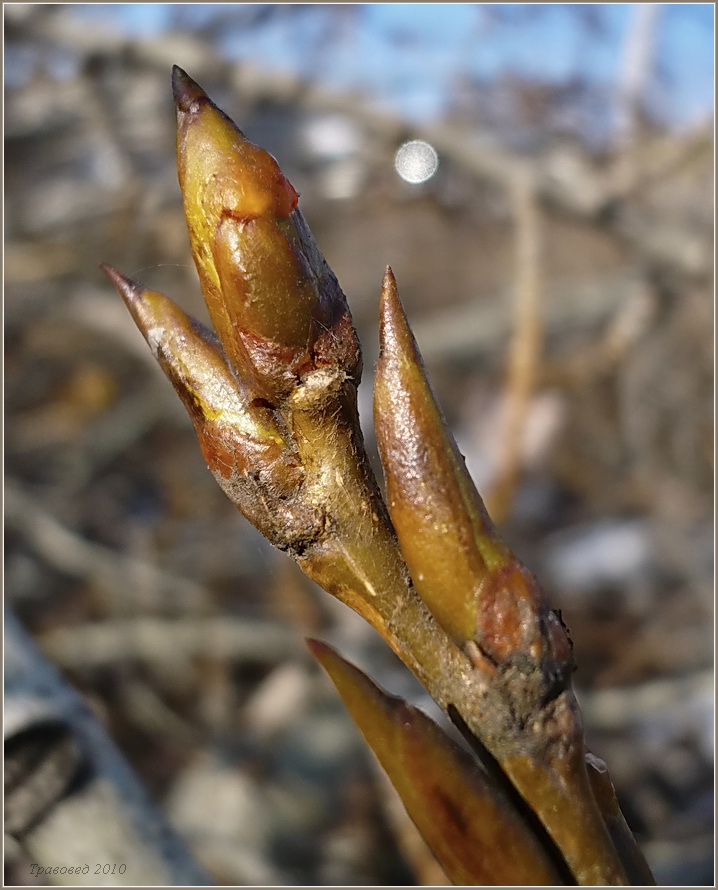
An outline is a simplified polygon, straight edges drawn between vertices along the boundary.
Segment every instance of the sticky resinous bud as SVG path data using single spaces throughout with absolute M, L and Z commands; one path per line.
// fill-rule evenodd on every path
M 266 405 L 251 399 L 246 387 L 232 368 L 216 336 L 160 292 L 151 291 L 106 264 L 103 269 L 118 290 L 155 357 L 181 399 L 194 425 L 205 461 L 223 490 L 252 523 L 279 547 L 291 549 L 293 534 L 305 539 L 319 520 L 297 502 L 295 496 L 304 476 L 293 442 L 280 417 Z
M 534 704 L 558 694 L 568 684 L 573 665 L 571 645 L 558 614 L 550 610 L 539 584 L 500 539 L 439 408 L 397 292 L 394 276 L 388 268 L 383 283 L 380 314 L 380 353 L 375 382 L 375 428 L 386 481 L 388 507 L 414 586 L 437 620 L 488 679 L 497 674 L 521 675 L 534 691 Z
M 173 88 L 177 112 L 177 141 L 178 173 L 193 254 L 210 316 L 227 355 L 253 394 L 277 405 L 290 396 L 301 379 L 318 368 L 330 371 L 336 378 L 357 378 L 360 373 L 360 349 L 344 294 L 317 246 L 297 206 L 298 195 L 270 154 L 252 143 L 187 74 L 177 67 L 173 68 Z

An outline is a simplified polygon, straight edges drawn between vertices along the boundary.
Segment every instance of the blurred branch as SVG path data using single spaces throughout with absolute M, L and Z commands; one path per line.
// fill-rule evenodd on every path
M 712 718 L 712 693 L 714 682 L 713 670 L 696 670 L 687 674 L 665 679 L 653 680 L 623 688 L 619 687 L 579 692 L 580 704 L 588 722 L 598 730 L 607 731 L 620 731 L 630 724 L 653 724 L 654 733 L 659 724 L 664 727 L 682 727 L 689 712 L 695 713 L 697 703 L 703 702 L 708 706 L 705 715 L 705 735 L 707 748 Z M 680 714 L 680 719 L 672 719 L 672 714 Z M 660 743 L 660 739 L 656 738 L 656 743 Z
M 35 550 L 55 568 L 74 577 L 89 578 L 119 597 L 121 602 L 127 601 L 128 591 L 136 588 L 139 578 L 150 589 L 171 593 L 174 601 L 184 600 L 191 603 L 201 602 L 205 595 L 204 588 L 188 579 L 172 575 L 145 561 L 119 554 L 110 548 L 88 541 L 65 526 L 47 512 L 15 482 L 7 480 L 5 484 L 5 516 L 8 527 L 21 533 Z
M 538 385 L 542 387 L 575 387 L 585 384 L 594 378 L 614 372 L 627 355 L 629 351 L 645 333 L 656 311 L 657 305 L 656 297 L 650 285 L 644 281 L 638 280 L 633 283 L 633 290 L 627 290 L 623 300 L 607 323 L 598 341 L 571 357 L 562 356 L 559 361 L 548 359 L 541 363 Z
M 533 184 L 528 176 L 521 175 L 515 180 L 512 190 L 516 236 L 515 270 L 516 278 L 514 306 L 514 332 L 510 346 L 503 409 L 503 443 L 499 450 L 500 458 L 496 481 L 487 498 L 487 508 L 494 521 L 499 524 L 505 521 L 520 479 L 524 429 L 532 395 L 536 385 L 540 356 L 542 329 L 541 311 L 540 220 Z
M 303 654 L 298 635 L 293 629 L 273 622 L 246 618 L 193 618 L 167 619 L 144 617 L 126 620 L 112 620 L 59 628 L 38 635 L 37 642 L 43 653 L 65 669 L 94 669 L 130 661 L 139 661 L 150 666 L 183 671 L 196 658 L 202 656 L 239 663 L 254 661 L 279 662 L 292 655 Z
M 601 207 L 606 208 L 609 204 L 639 196 L 649 186 L 660 183 L 699 162 L 710 159 L 713 152 L 713 120 L 705 122 L 688 133 L 662 135 L 636 145 L 630 145 L 620 152 L 606 170 L 598 174 L 601 185 L 602 200 Z
M 157 812 L 118 751 L 78 696 L 40 654 L 13 615 L 5 612 L 5 806 L 6 828 L 27 852 L 32 863 L 51 870 L 49 879 L 39 875 L 42 883 L 77 885 L 207 885 L 207 879 Z M 97 863 L 115 865 L 114 874 L 97 872 Z M 89 866 L 85 874 L 73 870 Z M 121 878 L 116 872 L 124 865 Z
M 642 280 L 642 275 L 633 263 L 606 276 L 568 277 L 547 282 L 543 311 L 545 329 L 556 335 L 573 330 L 590 330 L 601 327 L 616 314 L 635 292 Z M 414 327 L 425 358 L 472 355 L 487 349 L 494 343 L 505 340 L 510 334 L 510 323 L 504 307 L 511 302 L 512 294 L 508 289 L 486 294 L 486 299 L 436 311 L 424 319 L 419 319 Z
M 631 6 L 631 18 L 624 46 L 624 54 L 621 79 L 619 85 L 617 126 L 619 142 L 627 146 L 636 138 L 646 90 L 652 71 L 653 57 L 656 39 L 656 28 L 661 7 L 655 3 L 643 3 Z

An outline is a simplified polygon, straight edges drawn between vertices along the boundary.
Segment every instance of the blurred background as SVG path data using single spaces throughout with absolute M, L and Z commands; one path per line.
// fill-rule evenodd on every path
M 589 5 L 65 5 L 5 4 L 5 50 L 6 600 L 41 649 L 86 698 L 157 802 L 215 881 L 227 884 L 403 884 L 440 882 L 334 693 L 303 647 L 307 634 L 330 640 L 387 688 L 421 702 L 421 692 L 363 622 L 309 583 L 284 556 L 273 551 L 223 496 L 206 469 L 187 416 L 97 263 L 107 261 L 206 320 L 188 244 L 175 168 L 170 65 L 184 67 L 253 140 L 272 151 L 301 196 L 301 208 L 349 299 L 366 357 L 360 403 L 372 454 L 371 379 L 377 352 L 377 303 L 383 267 L 391 264 L 437 394 L 472 473 L 508 542 L 539 577 L 571 630 L 579 667 L 575 677 L 591 748 L 608 763 L 622 806 L 660 884 L 713 884 L 713 5 Z M 33 882 L 20 849 L 9 845 L 6 883 Z

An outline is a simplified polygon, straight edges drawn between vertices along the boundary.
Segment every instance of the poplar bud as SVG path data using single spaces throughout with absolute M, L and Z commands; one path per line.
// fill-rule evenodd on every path
M 359 377 L 360 353 L 346 299 L 297 208 L 298 195 L 270 154 L 252 143 L 187 74 L 177 67 L 173 68 L 173 89 L 177 111 L 177 143 L 178 171 L 193 254 L 212 322 L 229 358 L 254 395 L 277 405 L 290 396 L 298 381 L 313 370 L 328 368 L 339 377 Z
M 321 523 L 311 508 L 297 501 L 295 495 L 304 477 L 293 443 L 281 419 L 267 406 L 252 401 L 244 385 L 230 365 L 216 336 L 161 293 L 149 290 L 106 264 L 103 269 L 118 290 L 150 348 L 184 404 L 195 428 L 204 458 L 216 479 L 227 495 L 252 523 L 278 546 L 289 550 L 295 540 L 310 538 Z
M 499 538 L 431 390 L 421 356 L 402 307 L 392 272 L 388 268 L 383 283 L 380 316 L 380 353 L 375 382 L 375 429 L 386 480 L 389 512 L 415 587 L 438 621 L 481 671 L 507 685 L 521 676 L 522 685 L 536 690 L 533 702 L 550 699 L 567 687 L 573 666 L 571 643 L 557 614 L 550 609 L 539 584 Z

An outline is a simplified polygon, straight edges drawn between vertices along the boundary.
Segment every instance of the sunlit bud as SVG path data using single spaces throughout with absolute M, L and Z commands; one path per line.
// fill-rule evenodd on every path
M 504 564 L 511 556 L 498 540 L 432 393 L 418 349 L 399 299 L 393 274 L 388 268 L 383 281 L 380 314 L 380 353 L 375 382 L 375 423 L 378 443 L 385 475 L 390 514 L 415 586 L 437 619 L 458 643 L 473 639 L 476 624 L 476 605 L 480 587 L 489 569 Z
M 330 646 L 315 640 L 308 640 L 310 649 L 335 684 L 347 708 L 402 799 L 407 811 L 454 884 L 468 886 L 506 885 L 511 886 L 556 885 L 562 883 L 560 875 L 521 815 L 486 774 L 474 762 L 471 757 L 419 710 L 380 689 L 361 671 L 343 659 Z
M 571 646 L 559 618 L 549 609 L 538 583 L 499 539 L 431 390 L 419 351 L 398 296 L 394 277 L 389 268 L 384 278 L 380 314 L 380 355 L 375 382 L 375 426 L 386 482 L 389 511 L 414 584 L 434 615 L 460 646 L 471 643 L 467 650 L 489 670 L 519 654 L 538 666 L 539 682 L 552 689 L 566 683 L 571 669 Z
M 191 245 L 212 322 L 229 358 L 253 393 L 275 403 L 287 397 L 303 374 L 329 363 L 348 374 L 356 373 L 359 363 L 359 349 L 344 295 L 318 249 L 297 208 L 298 195 L 269 153 L 250 142 L 229 118 L 215 106 L 200 87 L 179 68 L 174 67 L 173 84 L 178 123 L 177 138 L 178 169 Z M 343 354 L 327 356 L 329 339 L 342 333 Z
M 105 264 L 103 269 L 120 293 L 157 360 L 185 405 L 196 430 L 205 460 L 220 484 L 230 497 L 255 524 L 266 524 L 262 503 L 256 497 L 255 484 L 258 479 L 270 497 L 284 498 L 295 490 L 303 475 L 289 437 L 281 422 L 266 406 L 251 403 L 243 386 L 230 366 L 216 337 L 161 293 L 149 290 Z

